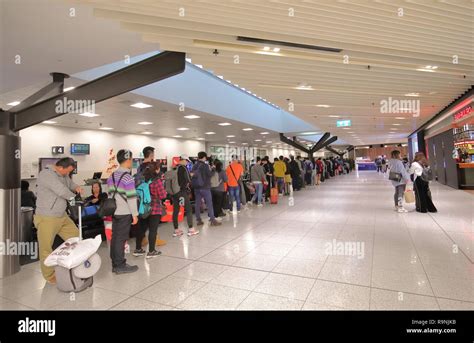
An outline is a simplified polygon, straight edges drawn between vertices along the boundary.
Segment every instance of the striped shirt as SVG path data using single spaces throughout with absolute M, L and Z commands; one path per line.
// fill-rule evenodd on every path
M 115 197 L 117 208 L 114 215 L 129 215 L 138 216 L 137 197 L 135 186 L 135 182 L 128 169 L 120 167 L 107 179 L 107 182 L 109 197 L 112 197 L 116 189 L 117 193 Z M 113 180 L 112 175 L 115 180 L 115 186 Z M 119 179 L 122 178 L 119 184 Z M 122 177 L 123 173 L 125 175 Z

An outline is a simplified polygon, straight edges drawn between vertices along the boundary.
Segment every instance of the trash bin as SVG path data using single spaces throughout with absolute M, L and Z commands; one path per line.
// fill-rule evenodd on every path
M 33 238 L 33 213 L 34 209 L 31 207 L 21 207 L 21 229 L 19 242 L 31 242 Z

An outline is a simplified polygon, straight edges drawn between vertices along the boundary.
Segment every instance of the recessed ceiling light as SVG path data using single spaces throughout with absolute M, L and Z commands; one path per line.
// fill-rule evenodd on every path
M 271 141 L 266 141 L 266 143 L 270 144 L 271 143 L 273 142 Z
M 237 143 L 234 141 L 229 141 L 230 145 L 231 144 Z
M 201 117 L 197 115 L 187 115 L 185 116 L 184 117 L 184 118 L 189 119 L 198 119 Z
M 244 128 L 243 131 L 251 131 L 254 129 L 250 128 Z
M 419 71 L 428 72 L 435 72 L 435 70 L 422 68 L 418 68 L 415 70 Z
M 228 135 L 225 137 L 229 138 L 233 138 L 236 136 L 234 135 Z
M 76 88 L 74 87 L 66 87 L 68 88 L 64 88 L 63 91 L 64 92 L 70 91 L 71 90 Z
M 402 120 L 406 119 L 404 118 L 406 117 L 395 117 L 395 119 Z
M 41 122 L 44 124 L 55 124 L 58 122 L 50 120 L 46 120 L 46 121 Z
M 406 96 L 413 97 L 417 97 L 421 94 L 417 93 L 411 92 L 413 93 L 409 93 L 403 94 Z
M 260 139 L 255 139 L 256 143 L 257 142 L 263 141 Z
M 400 126 L 402 124 L 395 123 L 391 124 L 395 126 Z
M 336 115 L 330 115 L 328 117 L 335 118 L 339 118 L 342 116 Z
M 154 123 L 145 121 L 143 122 L 138 122 L 139 125 L 151 125 Z
M 109 127 L 101 127 L 98 129 L 103 130 L 113 130 L 113 128 Z
M 182 138 L 182 136 L 180 135 L 175 135 L 171 137 L 175 138 Z
M 207 132 L 204 134 L 209 135 L 213 135 L 217 133 L 213 132 Z
M 319 104 L 317 105 L 316 106 L 316 107 L 327 108 L 331 107 L 328 105 L 323 104 Z
M 229 126 L 233 124 L 226 122 L 222 122 L 224 123 L 220 123 L 217 125 L 224 126 Z
M 144 134 L 149 135 L 154 133 L 150 131 L 145 131 L 141 133 Z
M 133 107 L 142 109 L 152 107 L 152 105 L 147 104 L 140 102 L 136 103 L 129 106 Z
M 314 90 L 314 88 L 312 86 L 308 85 L 299 85 L 301 86 L 294 87 L 294 89 L 301 90 Z
M 81 116 L 88 117 L 98 117 L 99 115 L 95 113 L 87 112 L 82 113 L 78 114 Z
M 268 132 L 261 132 L 261 135 L 267 135 L 270 133 Z
M 12 101 L 14 102 L 7 103 L 7 105 L 12 106 L 16 106 L 22 102 L 18 101 Z
M 270 47 L 266 46 L 262 48 L 264 49 L 262 50 L 266 51 L 270 51 Z
M 186 131 L 190 129 L 185 127 L 181 127 L 176 129 L 179 131 Z
M 203 138 L 196 138 L 196 140 L 206 140 Z
M 316 135 L 320 133 L 318 132 L 305 132 L 301 133 L 301 135 Z
M 279 52 L 280 50 L 280 48 L 273 48 L 273 52 Z
M 248 143 L 242 143 L 242 145 L 248 145 Z

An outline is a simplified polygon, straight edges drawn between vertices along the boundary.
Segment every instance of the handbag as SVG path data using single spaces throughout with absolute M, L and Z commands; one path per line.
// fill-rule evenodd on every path
M 113 194 L 112 198 L 108 198 L 103 201 L 99 208 L 98 213 L 100 217 L 111 216 L 113 216 L 117 208 L 115 197 L 118 192 L 118 186 L 120 183 L 125 174 L 130 174 L 128 173 L 123 173 L 119 179 L 118 183 L 116 185 L 115 181 L 114 174 L 113 172 L 112 175 L 113 185 L 115 186 L 115 190 Z M 126 198 L 121 194 L 118 194 L 123 198 L 126 202 Z
M 406 203 L 414 203 L 415 201 L 415 195 L 413 191 L 413 189 L 409 188 L 411 189 L 407 189 L 404 193 L 404 199 Z
M 389 176 L 389 180 L 399 182 L 402 180 L 402 174 L 400 173 L 390 171 Z

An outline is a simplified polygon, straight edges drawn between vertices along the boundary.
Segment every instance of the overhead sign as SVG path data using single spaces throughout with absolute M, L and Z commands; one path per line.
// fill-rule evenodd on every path
M 51 150 L 53 155 L 60 154 L 64 154 L 65 149 L 64 146 L 52 146 Z
M 463 119 L 469 116 L 472 112 L 472 106 L 470 105 L 467 106 L 453 115 L 454 119 L 454 121 L 458 121 Z
M 339 120 L 337 121 L 336 122 L 336 126 L 339 127 L 350 127 L 351 125 L 351 120 Z

